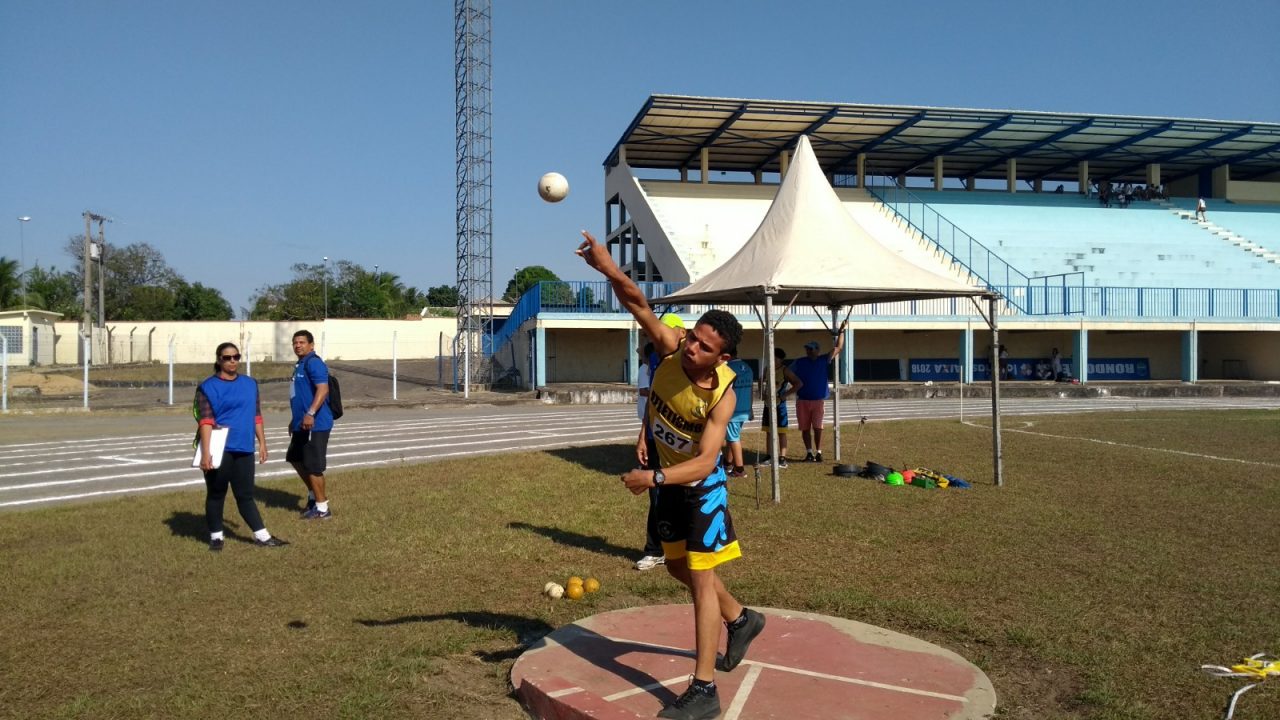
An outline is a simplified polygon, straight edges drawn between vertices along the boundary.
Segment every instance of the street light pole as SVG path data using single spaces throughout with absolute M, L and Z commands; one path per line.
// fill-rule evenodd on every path
M 329 258 L 325 256 L 323 257 L 324 269 L 324 275 L 323 279 L 324 287 L 324 320 L 327 321 L 328 313 L 328 299 L 327 295 L 328 273 L 328 264 Z
M 26 309 L 28 304 L 27 299 L 27 281 L 25 275 L 25 249 L 24 228 L 26 223 L 33 219 L 29 216 L 18 216 L 20 232 L 20 275 L 21 289 L 23 301 L 23 308 Z

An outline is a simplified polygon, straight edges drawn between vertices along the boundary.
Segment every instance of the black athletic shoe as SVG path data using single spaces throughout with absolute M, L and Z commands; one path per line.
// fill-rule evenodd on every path
M 816 462 L 813 452 L 806 452 L 805 458 L 801 461 L 807 463 L 812 462 Z
M 672 720 L 714 720 L 719 717 L 721 710 L 718 696 L 713 688 L 709 691 L 698 686 L 691 680 L 687 689 L 675 700 L 666 706 L 658 713 L 657 717 Z
M 219 538 L 217 539 L 211 539 L 209 542 L 209 550 L 212 552 L 219 552 L 223 550 L 224 543 L 223 539 Z
M 823 456 L 821 451 L 820 451 L 816 453 L 815 458 L 815 462 L 818 463 L 822 463 L 823 461 Z
M 259 547 L 266 547 L 273 548 L 287 546 L 289 543 L 277 537 L 273 536 L 265 540 L 259 540 L 255 539 L 254 544 Z
M 727 672 L 734 670 L 744 658 L 750 645 L 763 629 L 765 625 L 765 617 L 760 613 L 744 607 L 746 621 L 736 629 L 728 625 L 728 638 L 724 656 L 717 661 L 716 670 Z

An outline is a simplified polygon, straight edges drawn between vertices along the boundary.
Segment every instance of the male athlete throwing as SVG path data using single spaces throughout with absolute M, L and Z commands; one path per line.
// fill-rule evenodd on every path
M 714 571 L 717 565 L 741 556 L 727 504 L 727 479 L 719 460 L 728 424 L 735 410 L 734 373 L 726 365 L 741 338 L 743 328 L 730 313 L 714 309 L 704 314 L 691 331 L 683 333 L 662 323 L 652 311 L 638 286 L 618 268 L 607 249 L 584 230 L 584 240 L 576 253 L 607 278 L 619 300 L 636 319 L 662 358 L 651 383 L 646 422 L 653 433 L 661 470 L 635 469 L 620 478 L 627 488 L 636 496 L 658 486 L 658 530 L 669 573 L 689 588 L 693 600 L 696 637 L 696 664 L 689 688 L 659 713 L 658 717 L 683 720 L 711 720 L 721 713 L 714 678 L 714 670 L 731 671 L 742 661 L 751 642 L 764 628 L 765 616 L 742 606 L 726 589 Z M 728 626 L 728 642 L 722 661 L 716 662 L 721 620 Z M 649 466 L 644 431 L 637 441 L 637 458 L 642 469 Z

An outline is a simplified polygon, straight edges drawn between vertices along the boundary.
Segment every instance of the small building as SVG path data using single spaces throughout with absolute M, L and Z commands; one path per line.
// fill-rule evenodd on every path
M 6 355 L 5 361 L 11 366 L 49 365 L 56 363 L 55 352 L 57 338 L 55 332 L 55 323 L 62 317 L 59 313 L 33 309 L 0 311 L 0 336 L 5 339 L 0 345 Z M 73 361 L 74 357 L 66 360 Z

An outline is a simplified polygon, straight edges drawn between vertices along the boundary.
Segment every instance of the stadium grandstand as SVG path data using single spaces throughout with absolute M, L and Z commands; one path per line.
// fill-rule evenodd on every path
M 1010 380 L 1038 379 L 1056 347 L 1078 380 L 1280 380 L 1280 123 L 993 110 L 753 100 L 658 95 L 649 98 L 604 160 L 605 239 L 619 264 L 652 297 L 661 297 L 707 274 L 741 250 L 769 209 L 799 138 L 806 135 L 828 179 L 850 216 L 876 240 L 914 261 L 1001 294 L 1001 343 L 1008 351 Z M 522 298 L 490 348 L 509 378 L 528 388 L 558 383 L 623 382 L 634 376 L 637 328 L 615 304 L 606 282 L 542 283 Z M 989 375 L 990 333 L 971 302 L 947 299 L 854 307 L 841 365 L 848 383 L 881 380 L 980 380 Z M 793 358 L 810 338 L 830 347 L 830 318 L 825 308 L 788 307 L 777 341 Z M 742 355 L 755 361 L 761 346 L 761 325 L 750 307 L 731 307 L 747 328 Z M 693 320 L 705 307 L 666 307 Z M 1200 199 L 1207 205 L 1203 218 L 1195 213 Z

